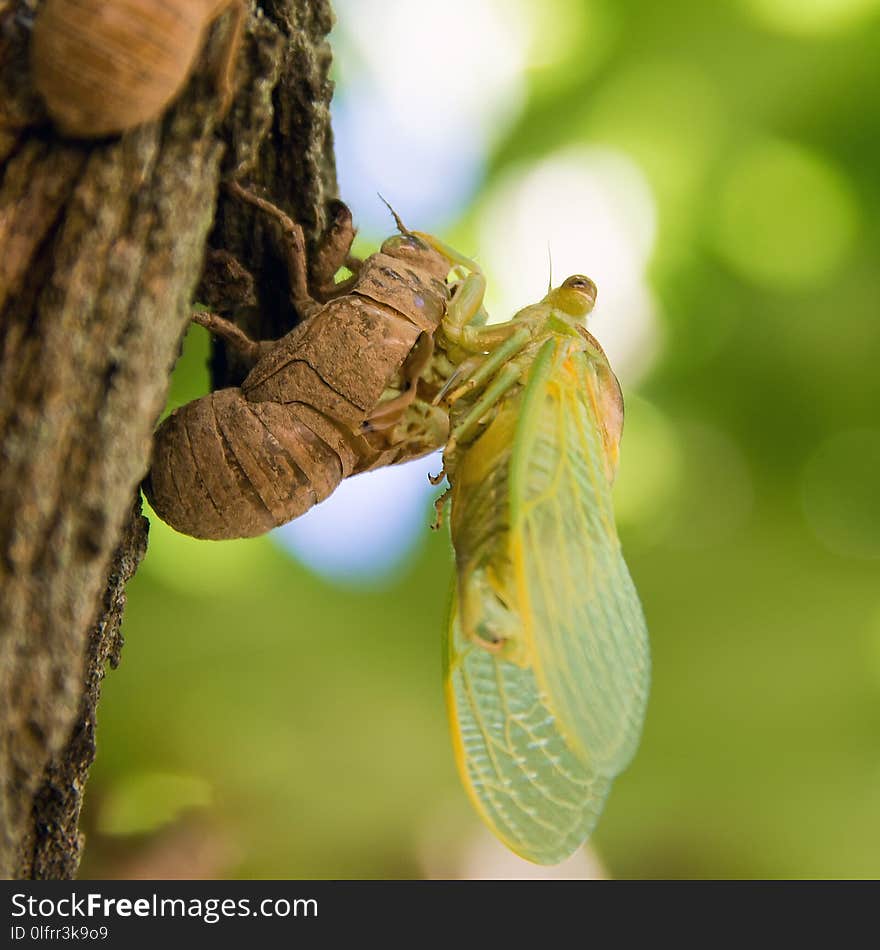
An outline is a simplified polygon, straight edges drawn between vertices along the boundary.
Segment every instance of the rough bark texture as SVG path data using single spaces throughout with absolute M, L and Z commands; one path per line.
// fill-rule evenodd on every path
M 46 124 L 30 84 L 27 54 L 32 2 L 0 4 L 0 506 L 0 877 L 60 878 L 75 875 L 82 843 L 76 826 L 88 769 L 94 757 L 96 706 L 106 663 L 118 663 L 124 586 L 145 551 L 146 533 L 135 495 L 149 464 L 151 438 L 200 276 L 222 176 L 249 180 L 302 221 L 310 240 L 321 230 L 326 199 L 335 191 L 329 128 L 329 6 L 326 0 L 268 0 L 250 13 L 232 109 L 219 129 L 211 70 L 198 67 L 184 94 L 161 121 L 137 129 L 117 140 L 89 143 L 64 141 Z M 294 322 L 282 278 L 278 289 L 264 290 L 279 274 L 269 229 L 251 240 L 252 215 L 223 194 L 211 242 L 215 249 L 237 255 L 254 276 L 252 293 L 278 336 Z M 222 20 L 212 29 L 201 63 L 216 55 L 226 26 Z M 216 265 L 203 293 L 221 296 Z M 229 273 L 231 257 L 214 254 Z

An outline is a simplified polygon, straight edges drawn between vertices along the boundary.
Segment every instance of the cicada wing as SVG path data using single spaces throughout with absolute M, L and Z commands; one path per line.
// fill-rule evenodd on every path
M 453 603 L 445 647 L 445 689 L 456 760 L 461 778 L 475 807 L 489 828 L 515 853 L 538 864 L 555 864 L 569 856 L 586 840 L 595 825 L 611 783 L 589 769 L 565 741 L 532 670 L 502 659 L 466 639 L 462 631 L 456 596 Z
M 638 597 L 621 552 L 614 521 L 609 476 L 602 431 L 596 367 L 586 353 L 558 354 L 543 372 L 533 372 L 524 395 L 511 464 L 511 554 L 524 635 L 537 682 L 568 743 L 595 773 L 611 779 L 625 768 L 635 752 L 640 737 L 649 688 L 650 664 L 646 625 Z

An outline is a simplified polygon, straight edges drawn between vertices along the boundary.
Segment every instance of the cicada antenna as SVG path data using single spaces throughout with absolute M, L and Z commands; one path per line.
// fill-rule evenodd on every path
M 392 215 L 395 221 L 397 227 L 400 232 L 405 235 L 409 235 L 412 233 L 403 223 L 401 218 L 392 206 L 381 194 L 377 192 L 379 198 L 386 206 Z

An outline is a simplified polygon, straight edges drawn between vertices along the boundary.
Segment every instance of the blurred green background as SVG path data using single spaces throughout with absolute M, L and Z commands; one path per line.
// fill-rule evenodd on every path
M 642 749 L 616 785 L 588 852 L 544 873 L 508 855 L 481 830 L 454 773 L 440 683 L 440 643 L 453 567 L 447 533 L 428 531 L 430 491 L 386 524 L 372 573 L 344 559 L 367 550 L 356 504 L 315 525 L 310 536 L 216 543 L 185 539 L 153 520 L 148 558 L 130 586 L 122 666 L 106 680 L 84 827 L 89 836 L 82 876 L 329 877 L 517 876 L 872 877 L 880 875 L 880 260 L 880 5 L 874 0 L 670 0 L 553 0 L 549 2 L 349 0 L 338 4 L 336 130 L 342 191 L 362 225 L 359 247 L 367 252 L 392 228 L 374 190 L 391 197 L 410 226 L 433 231 L 485 262 L 497 318 L 543 295 L 549 239 L 558 277 L 576 269 L 597 278 L 601 298 L 594 329 L 619 372 L 628 404 L 617 499 L 621 538 L 648 617 L 655 665 Z M 207 391 L 206 334 L 194 327 L 173 380 L 171 407 Z M 388 483 L 364 476 L 360 506 L 388 509 Z M 340 551 L 310 559 L 316 533 Z

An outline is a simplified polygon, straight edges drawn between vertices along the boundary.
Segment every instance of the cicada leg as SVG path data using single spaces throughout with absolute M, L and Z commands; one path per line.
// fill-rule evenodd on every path
M 419 380 L 423 372 L 430 363 L 434 349 L 434 343 L 431 335 L 423 332 L 419 337 L 403 366 L 403 374 L 404 388 L 399 395 L 380 403 L 370 416 L 362 422 L 362 429 L 369 431 L 377 431 L 391 428 L 399 422 L 404 412 L 416 399 Z
M 414 458 L 428 453 L 445 444 L 449 433 L 449 416 L 445 411 L 420 398 L 415 398 L 411 409 L 407 411 L 400 431 L 395 436 L 393 441 L 403 444 L 406 458 Z
M 277 206 L 262 198 L 235 181 L 230 181 L 226 186 L 229 192 L 239 199 L 261 210 L 277 223 L 281 231 L 281 241 L 290 287 L 292 303 L 301 317 L 305 319 L 314 314 L 323 305 L 312 296 L 309 291 L 306 249 L 304 236 L 301 226 Z
M 463 255 L 458 251 L 433 235 L 418 231 L 408 232 L 402 225 L 397 215 L 391 209 L 403 233 L 410 233 L 417 237 L 439 252 L 449 261 L 451 267 L 459 267 L 469 274 L 481 274 L 481 269 L 476 261 Z
M 469 641 L 481 649 L 494 655 L 507 654 L 515 649 L 514 643 L 518 638 L 519 625 L 517 617 L 499 591 L 499 587 L 491 569 L 486 567 L 476 567 L 470 583 L 465 588 L 469 593 L 460 600 L 462 631 Z
M 468 640 L 477 647 L 493 655 L 498 656 L 506 649 L 509 642 L 508 638 L 499 637 L 495 639 L 490 639 L 480 633 L 475 631 L 465 633 Z
M 524 367 L 514 360 L 506 363 L 477 401 L 460 421 L 453 428 L 445 450 L 444 457 L 452 455 L 459 444 L 468 442 L 477 430 L 483 417 L 492 409 L 508 390 L 520 381 Z
M 465 395 L 472 392 L 486 382 L 527 345 L 531 338 L 531 334 L 528 328 L 521 325 L 511 336 L 479 361 L 472 372 L 463 373 L 464 381 L 446 399 L 447 403 L 452 404 Z
M 476 328 L 486 323 L 487 316 L 484 306 L 486 279 L 476 261 L 463 255 L 452 247 L 433 236 L 422 232 L 411 232 L 439 252 L 450 262 L 450 266 L 461 270 L 465 275 L 458 283 L 442 322 L 445 337 L 451 344 L 459 344 L 466 327 Z M 469 352 L 480 352 L 474 348 Z
M 239 327 L 235 323 L 212 312 L 206 311 L 197 311 L 192 314 L 192 321 L 204 327 L 214 335 L 222 339 L 226 344 L 239 353 L 248 361 L 254 364 L 270 349 L 274 346 L 276 341 L 254 341 Z
M 446 313 L 442 322 L 445 331 L 448 330 L 447 336 L 451 339 L 457 330 L 472 322 L 483 310 L 483 304 L 486 287 L 486 280 L 483 274 L 478 271 L 468 274 L 456 287 L 455 292 L 447 307 Z
M 444 320 L 442 326 L 444 334 L 449 342 L 467 353 L 473 354 L 488 353 L 504 343 L 522 327 L 518 324 L 509 322 L 486 326 L 477 326 L 469 325 L 457 326 Z
M 493 655 L 498 656 L 505 650 L 508 642 L 506 639 L 490 640 L 485 638 L 479 634 L 468 635 L 468 640 L 477 647 Z
M 439 530 L 443 522 L 443 509 L 451 493 L 451 488 L 445 490 L 441 495 L 436 498 L 434 502 L 435 516 L 431 526 L 431 530 Z M 433 484 L 437 484 L 446 476 L 441 472 L 437 482 L 434 481 L 432 476 L 429 475 L 429 480 Z
M 462 281 L 449 305 L 441 325 L 443 335 L 450 349 L 456 348 L 465 354 L 474 355 L 486 354 L 506 345 L 514 336 L 518 341 L 505 350 L 504 355 L 487 372 L 484 378 L 488 378 L 501 363 L 527 344 L 529 335 L 523 324 L 510 321 L 485 327 L 486 313 L 482 303 L 487 283 L 482 273 L 477 272 L 468 275 Z M 465 359 L 457 360 L 453 354 L 453 362 L 464 363 Z
M 484 354 L 470 356 L 462 362 L 452 368 L 448 375 L 446 381 L 433 400 L 433 405 L 438 405 L 446 400 L 446 397 L 450 390 L 463 379 L 468 379 L 473 373 L 477 371 L 486 358 Z
M 350 292 L 356 283 L 362 262 L 350 253 L 355 234 L 350 209 L 341 201 L 335 199 L 328 204 L 329 223 L 309 261 L 309 275 L 313 296 L 325 302 Z M 351 276 L 338 282 L 334 279 L 343 266 L 351 272 Z

